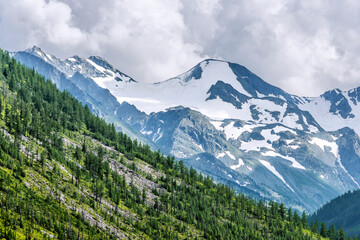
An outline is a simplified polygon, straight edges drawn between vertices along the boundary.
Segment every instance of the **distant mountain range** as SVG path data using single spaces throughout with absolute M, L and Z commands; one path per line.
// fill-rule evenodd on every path
M 63 60 L 45 53 L 38 46 L 23 51 L 11 53 L 18 61 L 36 70 L 47 78 L 51 79 L 62 90 L 67 90 L 83 103 L 88 105 L 92 111 L 115 125 L 119 129 L 156 149 L 172 155 L 222 183 L 228 184 L 237 191 L 247 193 L 254 197 L 281 201 L 296 209 L 314 211 L 328 201 L 349 190 L 359 189 L 360 179 L 360 124 L 356 124 L 360 119 L 360 87 L 349 91 L 334 90 L 326 92 L 317 98 L 311 98 L 295 96 L 267 83 L 246 68 L 237 64 L 213 59 L 204 60 L 188 71 L 178 76 L 162 82 L 152 84 L 142 83 L 121 72 L 100 57 L 83 58 L 76 56 Z

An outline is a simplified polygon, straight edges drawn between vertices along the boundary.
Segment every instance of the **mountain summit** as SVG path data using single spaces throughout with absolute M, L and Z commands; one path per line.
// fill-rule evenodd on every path
M 320 127 L 309 114 L 303 113 L 295 104 L 298 100 L 298 98 L 289 94 L 278 88 L 267 83 L 244 67 L 237 64 L 216 60 L 211 59 L 203 61 L 187 72 L 166 81 L 153 84 L 142 84 L 129 86 L 126 88 L 119 88 L 109 89 L 112 94 L 120 101 L 126 101 L 134 105 L 139 109 L 147 113 L 163 111 L 170 107 L 181 106 L 187 107 L 196 110 L 213 119 L 222 120 L 231 118 L 249 121 L 255 121 L 259 123 L 280 123 L 296 129 L 311 131 L 319 131 Z

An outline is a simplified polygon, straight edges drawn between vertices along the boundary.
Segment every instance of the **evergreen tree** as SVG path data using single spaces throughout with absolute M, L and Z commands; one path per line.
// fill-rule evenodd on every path
M 305 211 L 303 211 L 301 221 L 303 227 L 306 228 L 308 227 L 308 221 Z
M 326 226 L 324 222 L 322 222 L 320 230 L 320 234 L 322 237 L 326 237 L 327 235 L 327 230 Z
M 340 227 L 338 235 L 339 235 L 339 240 L 345 240 L 346 239 L 345 234 L 345 233 L 342 227 Z

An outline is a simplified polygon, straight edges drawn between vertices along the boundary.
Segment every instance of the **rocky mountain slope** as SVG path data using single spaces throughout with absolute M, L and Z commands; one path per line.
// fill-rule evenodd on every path
M 84 59 L 77 56 L 72 57 L 65 60 L 61 60 L 51 55 L 45 53 L 39 48 L 35 46 L 24 51 L 10 54 L 16 59 L 27 66 L 35 68 L 41 75 L 55 83 L 60 90 L 65 90 L 71 93 L 77 99 L 89 107 L 92 112 L 110 122 L 114 123 L 117 128 L 130 136 L 154 147 L 154 145 L 145 138 L 136 130 L 122 120 L 124 116 L 119 115 L 119 113 L 126 112 L 132 113 L 128 104 L 120 104 L 112 94 L 105 88 L 98 85 L 100 80 L 105 82 L 109 79 L 116 81 L 127 83 L 132 83 L 134 80 L 114 68 L 102 59 L 98 57 L 91 57 L 88 59 Z M 135 115 L 139 120 L 143 114 L 137 110 Z M 106 72 L 105 70 L 102 66 L 106 67 Z
M 326 111 L 323 107 L 314 107 L 317 100 L 295 96 L 267 83 L 246 68 L 237 64 L 211 59 L 205 60 L 185 73 L 163 82 L 148 84 L 138 82 L 117 70 L 103 59 L 96 57 L 85 59 L 76 57 L 60 60 L 43 52 L 36 47 L 24 52 L 13 53 L 14 57 L 21 62 L 40 71 L 44 75 L 40 62 L 62 73 L 72 83 L 99 103 L 98 108 L 103 111 L 103 115 L 116 115 L 116 119 L 137 135 L 142 134 L 141 138 L 153 144 L 153 148 L 174 156 L 219 182 L 225 183 L 240 192 L 248 193 L 257 198 L 262 198 L 285 202 L 289 206 L 301 210 L 313 211 L 331 199 L 349 190 L 358 189 L 360 181 L 360 160 L 357 130 L 347 119 L 356 119 L 355 103 L 356 97 L 353 90 L 346 93 L 351 95 L 352 113 L 346 106 L 344 98 L 327 92 L 318 99 L 334 102 L 334 107 L 328 110 L 330 115 L 345 121 L 333 121 L 333 128 L 329 128 L 314 111 Z M 37 60 L 23 60 L 29 55 Z M 56 79 L 50 73 L 49 78 L 56 83 Z M 115 117 L 107 117 L 110 122 Z M 74 95 L 85 104 L 81 98 Z

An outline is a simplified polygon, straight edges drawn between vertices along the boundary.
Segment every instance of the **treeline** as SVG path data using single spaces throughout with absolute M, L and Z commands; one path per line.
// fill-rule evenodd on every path
M 16 239 L 20 236 L 29 239 L 55 237 L 59 239 L 114 239 L 116 233 L 90 224 L 88 219 L 75 209 L 69 207 L 61 201 L 65 196 L 77 202 L 81 206 L 88 207 L 97 213 L 111 226 L 128 235 L 134 234 L 141 238 L 164 239 L 313 239 L 321 236 L 333 239 L 346 239 L 342 229 L 326 228 L 325 224 L 312 223 L 309 227 L 306 214 L 286 209 L 284 205 L 272 202 L 255 201 L 241 194 L 237 194 L 227 186 L 215 183 L 192 168 L 186 167 L 182 161 L 176 161 L 173 157 L 165 156 L 158 151 L 152 151 L 149 146 L 133 141 L 123 133 L 116 131 L 115 126 L 92 114 L 87 106 L 83 106 L 68 93 L 59 91 L 53 83 L 9 57 L 8 53 L 0 51 L 0 124 L 2 128 L 0 132 L 0 203 L 1 207 L 0 228 L 0 238 Z M 151 192 L 155 197 L 153 204 L 149 204 L 147 189 L 138 189 L 132 181 L 127 182 L 125 176 L 111 170 L 109 159 L 118 159 L 119 163 L 162 187 L 165 191 L 158 191 L 155 187 Z M 28 173 L 43 177 L 50 185 L 48 193 L 32 191 L 25 180 Z M 136 163 L 139 159 L 152 166 L 155 170 L 165 174 L 155 179 L 138 169 Z M 62 137 L 71 137 L 82 135 L 82 144 L 72 149 L 66 146 Z M 95 148 L 88 139 L 95 139 L 117 151 L 114 157 L 102 147 Z M 56 162 L 67 167 L 74 178 L 65 182 Z M 125 217 L 120 214 L 122 206 L 128 208 L 136 217 Z M 23 138 L 37 142 L 34 147 L 22 146 Z M 102 206 L 103 201 L 109 201 L 116 208 L 105 211 Z M 76 190 L 80 188 L 86 188 L 92 193 L 86 198 Z M 72 152 L 68 157 L 69 148 Z

